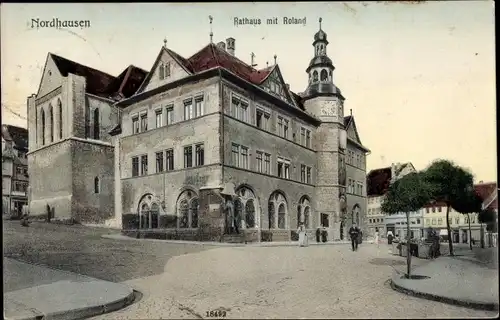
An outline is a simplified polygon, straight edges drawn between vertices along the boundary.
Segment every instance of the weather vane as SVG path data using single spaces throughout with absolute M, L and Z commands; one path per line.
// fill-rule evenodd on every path
M 213 36 L 212 27 L 213 18 L 210 14 L 209 18 L 210 24 L 210 41 L 212 44 L 213 40 Z
M 319 21 L 319 27 L 321 31 L 321 27 L 322 19 L 320 16 Z

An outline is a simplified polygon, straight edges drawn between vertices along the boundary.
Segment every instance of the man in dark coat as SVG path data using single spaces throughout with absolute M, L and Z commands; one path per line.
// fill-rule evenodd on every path
M 349 234 L 351 238 L 352 250 L 355 251 L 357 250 L 358 246 L 358 238 L 360 235 L 361 231 L 354 222 L 349 230 Z

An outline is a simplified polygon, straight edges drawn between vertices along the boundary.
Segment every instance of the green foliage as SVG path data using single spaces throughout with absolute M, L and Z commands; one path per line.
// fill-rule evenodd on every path
M 482 204 L 483 200 L 476 192 L 468 190 L 461 195 L 457 195 L 459 196 L 451 202 L 451 206 L 454 210 L 463 214 L 476 213 L 481 212 L 482 208 Z
M 478 215 L 478 222 L 486 224 L 486 230 L 490 232 L 497 232 L 496 214 L 494 210 L 487 208 L 487 209 L 480 211 Z
M 425 171 L 425 178 L 432 188 L 433 200 L 445 202 L 449 205 L 458 200 L 473 189 L 473 175 L 468 170 L 456 165 L 452 162 L 447 160 L 437 160 L 430 165 Z
M 413 212 L 418 210 L 431 200 L 432 192 L 432 188 L 426 180 L 424 174 L 419 172 L 420 173 L 411 173 L 392 183 L 382 202 L 382 211 L 389 214 L 395 214 L 399 212 Z

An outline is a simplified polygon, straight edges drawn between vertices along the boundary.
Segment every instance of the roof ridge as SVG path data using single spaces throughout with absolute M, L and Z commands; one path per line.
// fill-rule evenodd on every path
M 88 66 L 75 61 L 53 53 L 51 52 L 48 53 L 58 58 L 66 60 L 72 63 L 86 68 L 89 69 L 102 73 L 109 76 L 113 78 L 117 78 L 117 76 L 114 76 L 108 73 L 98 69 L 91 67 Z

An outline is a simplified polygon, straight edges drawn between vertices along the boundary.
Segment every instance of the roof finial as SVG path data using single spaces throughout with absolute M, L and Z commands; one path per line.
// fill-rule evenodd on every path
M 352 109 L 350 109 L 350 114 L 352 117 Z
M 276 66 L 277 62 L 277 56 L 275 53 L 274 58 L 274 63 Z
M 209 18 L 210 24 L 210 43 L 213 43 L 213 37 L 212 26 L 213 18 L 210 14 Z
M 319 21 L 319 27 L 320 31 L 322 29 L 321 22 L 322 24 L 322 19 L 320 16 Z
M 266 62 L 266 67 L 270 66 L 269 65 L 269 62 L 267 60 Z
M 166 36 L 163 41 L 164 43 L 164 47 L 166 50 L 167 46 L 167 41 Z

